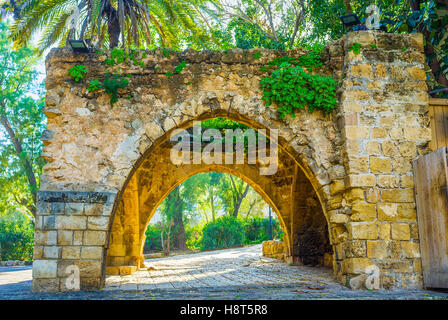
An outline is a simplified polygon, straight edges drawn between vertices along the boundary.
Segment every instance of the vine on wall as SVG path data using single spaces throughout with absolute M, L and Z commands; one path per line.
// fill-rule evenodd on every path
M 298 57 L 291 57 L 285 56 L 276 58 L 260 69 L 270 74 L 260 80 L 260 86 L 263 91 L 263 100 L 267 106 L 276 103 L 281 119 L 290 114 L 293 118 L 297 110 L 306 108 L 310 112 L 321 110 L 326 114 L 332 113 L 337 104 L 337 98 L 336 93 L 337 83 L 332 77 L 311 73 L 316 69 L 323 67 L 319 51 L 313 50 L 306 54 Z M 104 80 L 94 79 L 88 83 L 88 92 L 94 92 L 104 89 L 110 96 L 111 107 L 118 99 L 118 89 L 124 89 L 128 86 L 131 75 L 123 75 L 118 71 L 113 69 L 114 66 L 124 63 L 131 63 L 136 66 L 145 67 L 143 60 L 146 56 L 146 52 L 128 51 L 115 47 L 110 53 L 109 57 L 104 62 L 107 70 Z M 69 73 L 76 82 L 83 80 L 88 71 L 84 65 L 77 65 L 69 69 Z M 187 65 L 185 60 L 174 68 L 173 72 L 165 72 L 166 77 L 170 77 L 176 74 L 180 74 Z M 168 58 L 170 57 L 170 49 L 164 49 L 162 53 Z M 262 56 L 262 52 L 254 52 L 254 58 L 258 59 Z
M 95 92 L 104 89 L 110 96 L 110 100 L 111 106 L 118 101 L 118 89 L 124 89 L 128 86 L 131 75 L 122 75 L 121 72 L 113 69 L 114 66 L 124 63 L 131 63 L 132 65 L 144 68 L 145 66 L 143 59 L 147 57 L 147 53 L 145 51 L 127 50 L 116 47 L 111 50 L 108 58 L 104 62 L 107 71 L 104 80 L 94 79 L 88 83 L 88 92 Z M 69 69 L 69 73 L 76 82 L 83 80 L 88 72 L 87 68 L 83 65 L 76 65 Z M 168 77 L 182 73 L 182 70 L 187 66 L 187 62 L 184 60 L 174 68 L 173 72 L 167 72 L 164 74 Z M 171 50 L 163 47 L 162 54 L 169 59 Z M 105 54 L 105 53 L 97 49 L 96 54 Z M 159 66 L 154 66 L 155 70 L 159 70 Z
M 337 83 L 332 77 L 308 73 L 323 66 L 319 52 L 315 51 L 299 57 L 279 57 L 269 62 L 267 66 L 262 67 L 262 71 L 269 72 L 269 76 L 263 77 L 260 81 L 260 86 L 263 91 L 263 99 L 266 105 L 276 104 L 281 118 L 283 118 L 288 115 L 295 117 L 295 112 L 299 109 L 303 109 L 307 108 L 310 113 L 316 110 L 321 110 L 326 114 L 332 113 L 337 104 L 337 98 L 336 93 Z

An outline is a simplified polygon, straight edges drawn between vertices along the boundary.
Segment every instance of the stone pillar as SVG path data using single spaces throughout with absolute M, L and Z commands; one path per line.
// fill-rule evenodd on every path
M 354 287 L 364 287 L 367 268 L 379 267 L 381 288 L 418 288 L 422 286 L 421 264 L 414 194 L 412 162 L 417 156 L 429 152 L 428 143 L 431 139 L 428 114 L 428 98 L 425 72 L 424 68 L 423 39 L 421 34 L 404 35 L 365 31 L 348 33 L 344 38 L 345 62 L 345 76 L 342 86 L 341 106 L 345 139 L 345 161 L 346 173 L 344 199 L 348 209 L 346 241 L 340 243 L 336 246 L 337 256 L 343 260 L 341 269 L 338 273 L 340 280 Z M 354 44 L 362 44 L 361 53 L 357 54 L 351 49 Z
M 134 272 L 140 267 L 141 259 L 140 227 L 139 218 L 139 207 L 138 186 L 134 176 L 125 189 L 114 219 L 111 231 L 111 236 L 109 248 L 107 254 L 107 274 L 130 274 Z
M 79 273 L 80 289 L 84 290 L 100 288 L 104 279 L 102 265 L 104 261 L 107 229 L 115 195 L 111 193 L 66 191 L 62 192 L 50 191 L 39 191 L 36 222 L 35 227 L 35 239 L 32 288 L 34 292 L 47 291 L 65 291 L 74 289 L 71 285 L 73 280 L 78 281 L 77 276 Z

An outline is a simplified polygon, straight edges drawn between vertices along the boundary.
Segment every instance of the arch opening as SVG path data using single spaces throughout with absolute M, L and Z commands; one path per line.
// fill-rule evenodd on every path
M 170 153 L 173 145 L 168 132 L 154 143 L 138 162 L 125 185 L 116 203 L 109 234 L 109 242 L 105 264 L 108 274 L 116 274 L 124 270 L 124 274 L 132 272 L 145 265 L 143 253 L 146 228 L 157 209 L 165 198 L 178 186 L 199 173 L 210 172 L 226 173 L 239 178 L 253 188 L 274 211 L 284 232 L 285 260 L 296 265 L 333 266 L 332 243 L 323 201 L 315 187 L 316 179 L 308 176 L 311 170 L 304 170 L 303 160 L 297 155 L 293 157 L 292 152 L 285 142 L 279 139 L 278 170 L 274 175 L 260 175 L 260 163 L 250 164 L 246 161 L 242 164 L 211 163 L 189 164 L 174 164 L 170 159 Z M 255 129 L 264 128 L 260 124 L 227 115 L 208 114 L 201 116 L 199 120 L 215 119 L 219 116 Z M 191 128 L 192 122 L 174 128 Z

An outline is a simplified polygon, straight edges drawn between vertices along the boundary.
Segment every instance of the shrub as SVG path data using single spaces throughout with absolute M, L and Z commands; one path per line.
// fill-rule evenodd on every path
M 144 247 L 144 251 L 151 251 L 162 250 L 161 241 L 161 227 L 158 225 L 153 225 L 149 224 L 147 228 L 145 233 L 146 237 Z
M 203 229 L 203 233 L 201 243 L 201 249 L 205 250 L 210 249 L 218 249 L 232 247 L 243 246 L 245 238 L 244 226 L 244 222 L 242 219 L 229 216 L 222 216 L 214 221 L 206 224 Z
M 199 250 L 201 249 L 201 245 L 203 230 L 204 225 L 200 225 L 192 226 L 187 225 L 185 230 L 186 238 L 186 244 L 188 249 L 193 250 Z
M 0 218 L 0 260 L 22 260 L 31 261 L 33 257 L 34 227 L 32 223 L 24 217 L 18 216 L 13 216 L 11 217 L 4 217 Z
M 251 217 L 245 220 L 245 244 L 253 244 L 260 243 L 264 241 L 269 240 L 269 219 L 259 216 L 254 216 L 256 217 Z M 272 222 L 272 231 L 273 239 L 283 239 L 283 232 L 280 225 L 279 221 L 273 217 Z

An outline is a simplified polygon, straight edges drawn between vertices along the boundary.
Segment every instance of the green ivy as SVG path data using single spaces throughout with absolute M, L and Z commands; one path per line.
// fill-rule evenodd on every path
M 113 107 L 114 103 L 118 101 L 118 89 L 122 89 L 126 88 L 129 83 L 129 81 L 127 78 L 117 74 L 113 74 L 107 73 L 103 82 L 103 86 L 106 92 L 107 93 L 111 95 L 110 102 Z
M 281 119 L 288 115 L 294 117 L 297 110 L 307 107 L 309 112 L 316 110 L 321 110 L 326 114 L 332 113 L 337 104 L 337 98 L 336 93 L 337 83 L 332 77 L 306 73 L 305 68 L 310 71 L 323 66 L 320 56 L 317 52 L 312 51 L 308 54 L 300 57 L 280 57 L 275 59 L 268 63 L 269 68 L 274 70 L 269 76 L 265 77 L 260 80 L 260 86 L 263 91 L 263 99 L 267 107 L 273 103 L 277 104 Z
M 93 92 L 97 91 L 103 87 L 103 84 L 97 79 L 95 79 L 89 82 L 88 90 L 89 92 Z
M 186 65 L 186 62 L 185 60 L 183 61 L 177 66 L 176 65 L 175 72 L 177 73 L 181 73 L 184 67 L 185 69 Z
M 170 49 L 164 48 L 162 50 L 162 54 L 167 58 L 171 57 L 170 56 L 170 51 L 171 53 Z
M 262 55 L 262 52 L 255 52 L 254 55 L 253 54 L 255 60 L 257 60 L 262 57 L 263 53 Z
M 357 55 L 361 53 L 361 51 L 362 45 L 359 43 L 353 43 L 351 47 L 348 50 L 348 52 L 352 51 L 355 55 Z
M 76 82 L 78 82 L 84 78 L 88 71 L 85 65 L 76 65 L 74 66 L 68 70 L 69 74 L 73 77 Z

